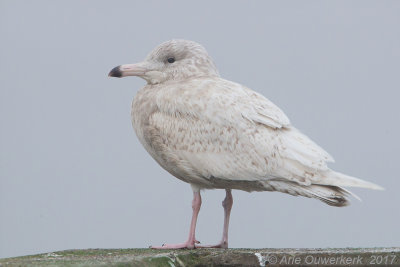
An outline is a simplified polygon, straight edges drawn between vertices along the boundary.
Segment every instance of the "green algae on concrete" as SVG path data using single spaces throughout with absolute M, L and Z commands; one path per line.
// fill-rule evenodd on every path
M 400 248 L 346 248 L 332 249 L 329 248 L 325 249 L 206 249 L 184 250 L 164 250 L 142 249 L 102 249 L 68 250 L 20 257 L 0 259 L 0 266 L 31 266 L 35 267 L 48 266 L 127 266 L 142 266 L 146 267 L 165 266 L 171 267 L 208 266 L 321 266 L 400 266 Z

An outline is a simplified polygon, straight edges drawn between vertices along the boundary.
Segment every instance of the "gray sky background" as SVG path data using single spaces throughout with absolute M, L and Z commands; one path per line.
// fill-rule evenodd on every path
M 230 247 L 355 247 L 400 246 L 399 175 L 400 128 L 399 124 L 400 56 L 400 1 L 89 1 L 8 1 L 0 0 L 0 257 L 6 257 L 67 249 L 90 248 L 132 248 L 186 240 L 189 226 L 192 194 L 190 186 L 173 177 L 161 168 L 144 150 L 134 134 L 130 120 L 130 103 L 136 92 L 146 83 L 138 78 L 110 79 L 106 74 L 116 65 L 141 61 L 157 44 L 173 38 L 189 39 L 204 44 L 223 77 L 244 84 L 266 96 L 284 110 L 294 125 L 332 154 L 337 162 L 330 167 L 342 172 L 375 182 L 385 187 L 386 192 L 353 189 L 363 200 L 345 208 L 330 207 L 319 201 L 276 193 L 248 193 L 235 191 L 230 230 Z M 223 211 L 221 203 L 225 193 L 220 190 L 203 192 L 203 204 L 198 223 L 197 238 L 205 244 L 218 242 L 222 234 Z

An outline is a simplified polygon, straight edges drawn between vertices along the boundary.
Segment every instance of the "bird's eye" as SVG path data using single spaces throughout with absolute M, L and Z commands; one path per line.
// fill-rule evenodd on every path
M 167 59 L 168 63 L 174 63 L 175 62 L 175 58 L 171 57 Z

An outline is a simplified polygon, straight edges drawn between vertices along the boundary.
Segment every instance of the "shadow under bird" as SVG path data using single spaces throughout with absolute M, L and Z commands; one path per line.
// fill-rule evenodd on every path
M 138 76 L 147 81 L 147 85 L 139 90 L 132 103 L 132 123 L 139 140 L 151 156 L 166 170 L 179 179 L 190 184 L 194 195 L 192 203 L 193 211 L 188 240 L 180 244 L 167 244 L 151 247 L 157 249 L 209 247 L 227 248 L 229 219 L 233 202 L 232 189 L 248 191 L 278 191 L 292 195 L 319 199 L 329 205 L 340 207 L 350 204 L 346 196 L 355 195 L 342 187 L 360 187 L 372 189 L 383 189 L 378 185 L 334 171 L 327 166 L 327 162 L 333 162 L 333 158 L 325 151 L 294 127 L 282 110 L 262 95 L 240 84 L 221 78 L 215 65 L 203 46 L 193 41 L 181 40 L 172 40 L 163 43 L 154 49 L 143 62 L 118 66 L 112 69 L 108 76 L 115 77 Z M 196 223 L 201 204 L 201 196 L 199 192 L 203 189 L 225 189 L 226 196 L 222 203 L 224 210 L 223 236 L 219 244 L 208 246 L 200 245 L 195 236 Z

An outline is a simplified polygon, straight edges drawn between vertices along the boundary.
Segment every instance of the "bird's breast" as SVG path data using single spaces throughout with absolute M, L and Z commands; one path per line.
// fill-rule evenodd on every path
M 139 140 L 148 153 L 166 170 L 176 177 L 184 181 L 189 182 L 187 173 L 181 172 L 180 160 L 176 154 L 165 144 L 165 137 L 169 135 L 163 131 L 163 127 L 154 123 L 154 116 L 160 112 L 157 104 L 157 100 L 160 96 L 157 86 L 146 86 L 138 92 L 134 99 L 133 98 L 131 113 L 132 125 Z M 164 102 L 168 101 L 166 98 Z
M 149 121 L 151 116 L 157 111 L 157 107 L 155 99 L 156 95 L 156 91 L 152 91 L 151 88 L 146 88 L 150 86 L 147 86 L 139 90 L 137 94 L 134 98 L 132 102 L 131 113 L 131 117 L 132 125 L 137 136 L 139 140 L 149 153 L 153 152 L 149 150 L 151 145 L 146 138 L 148 134 L 149 128 Z

